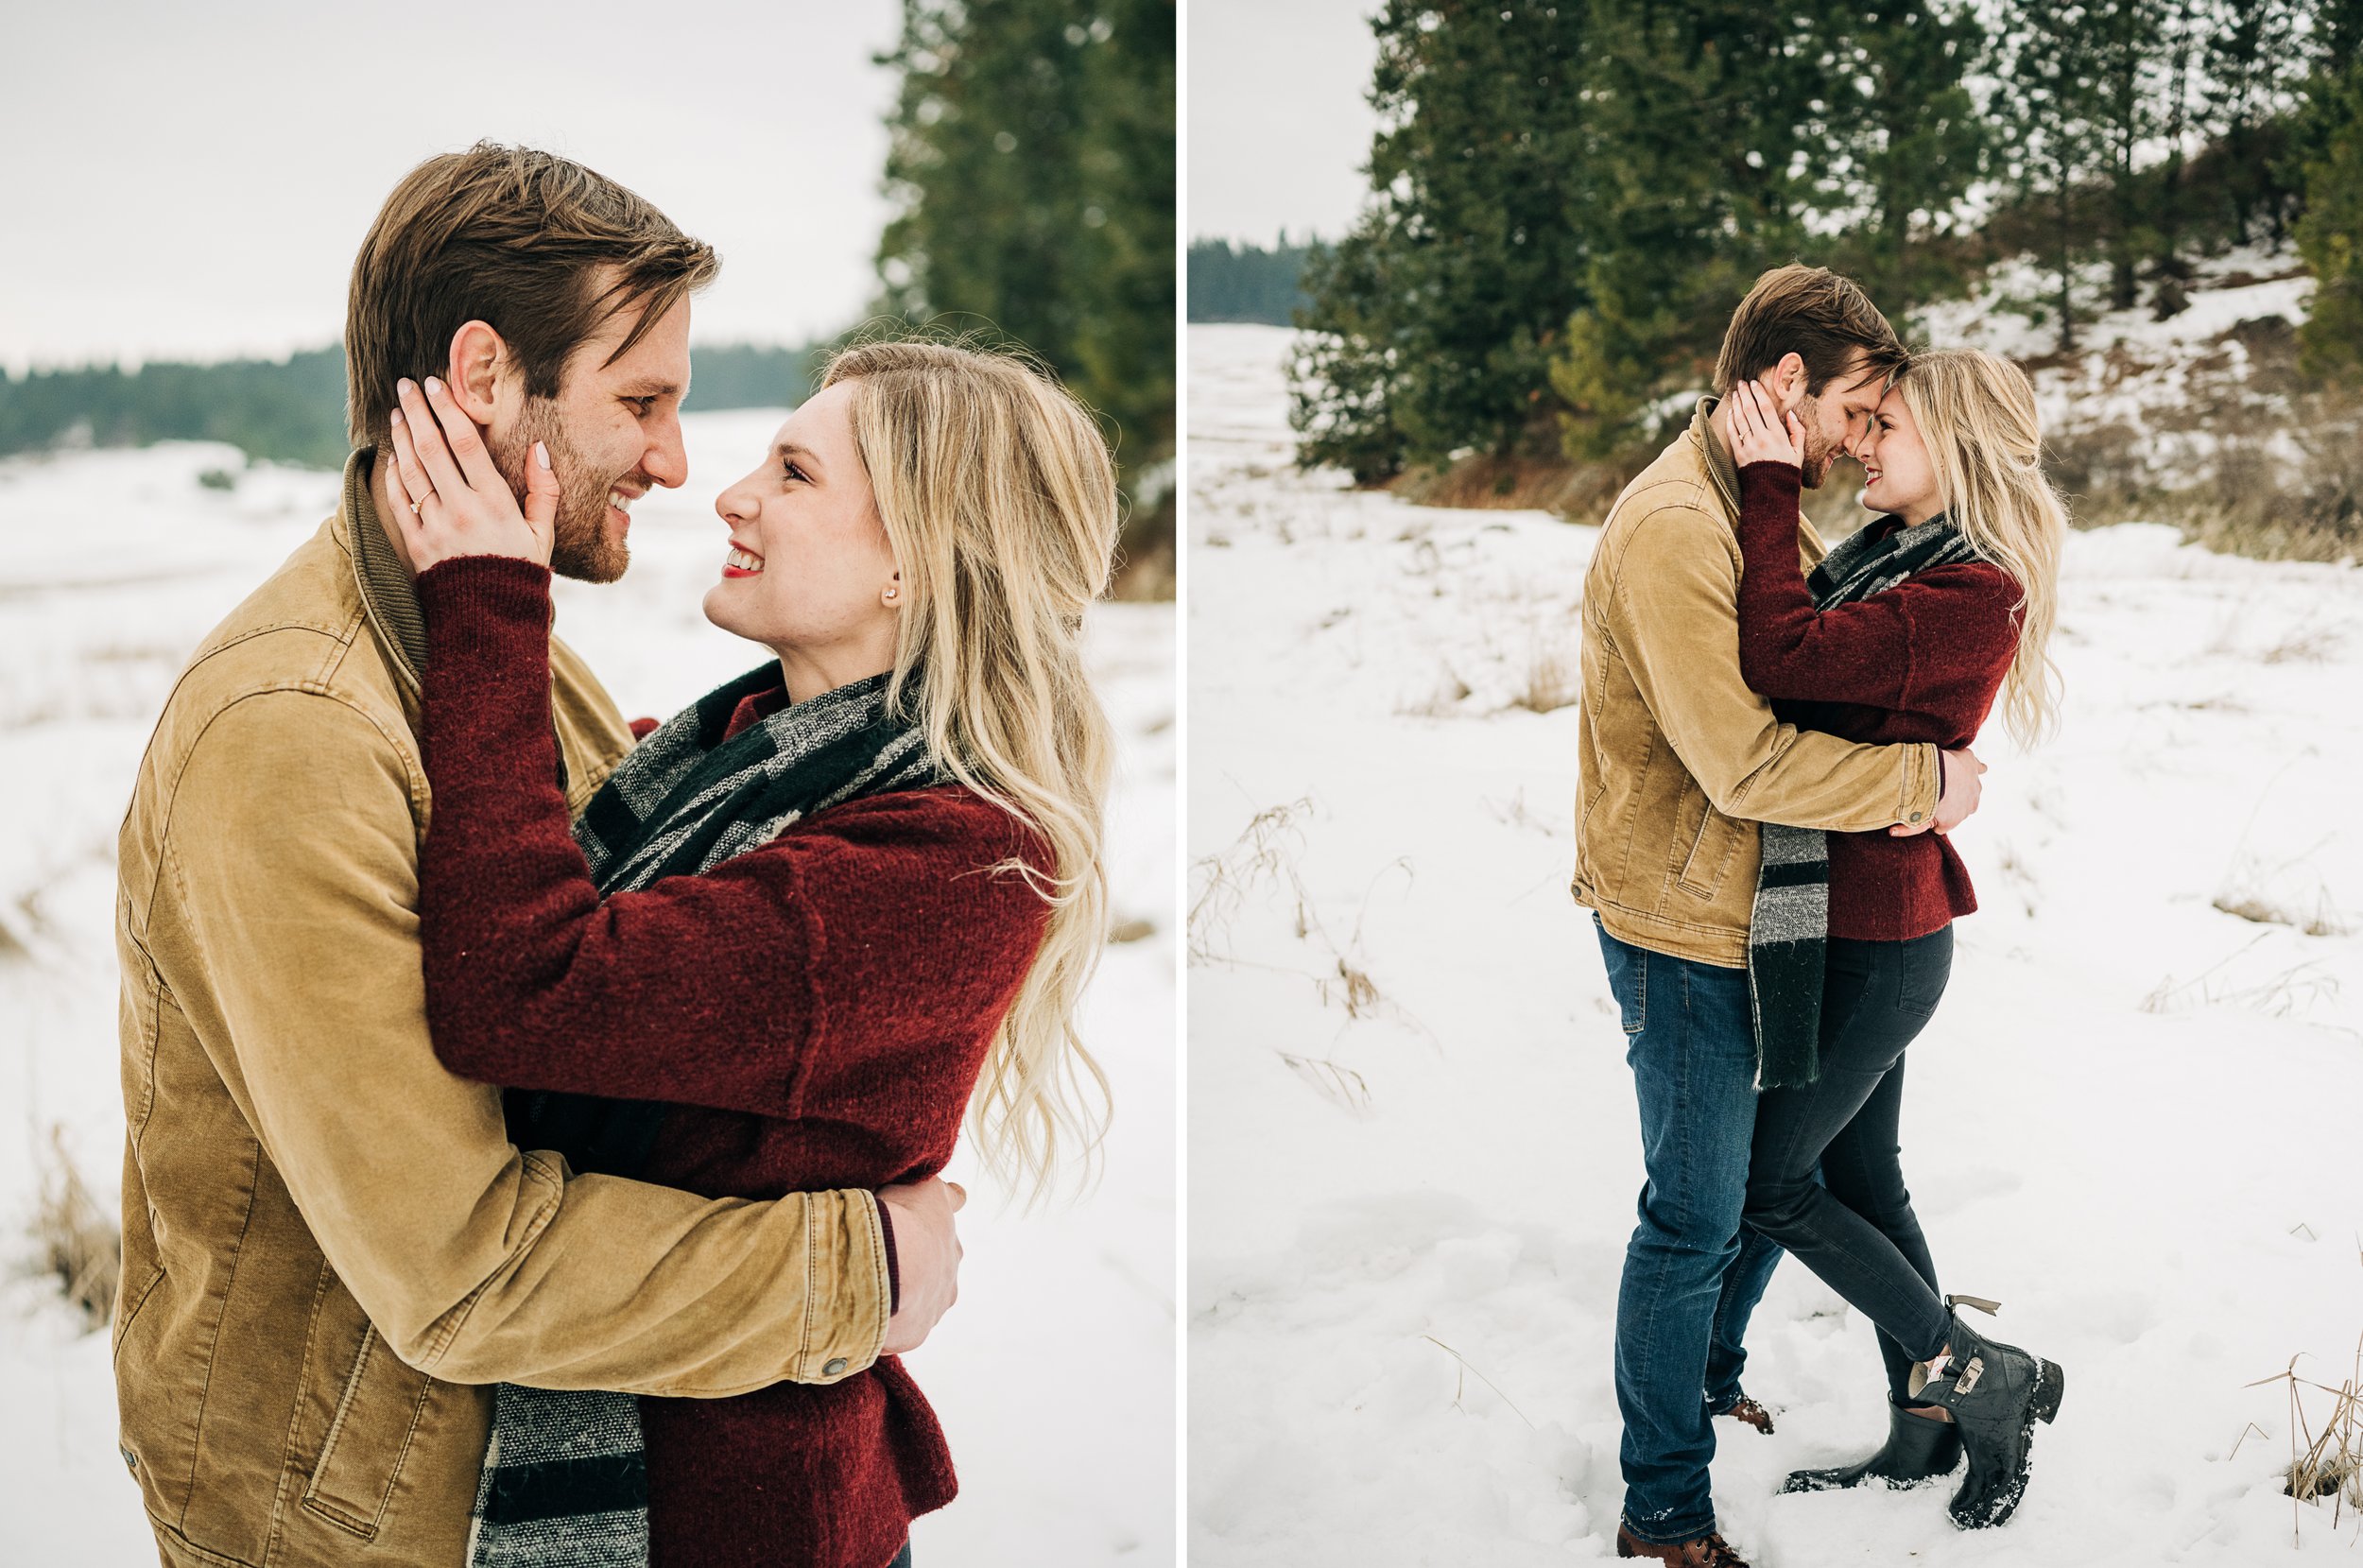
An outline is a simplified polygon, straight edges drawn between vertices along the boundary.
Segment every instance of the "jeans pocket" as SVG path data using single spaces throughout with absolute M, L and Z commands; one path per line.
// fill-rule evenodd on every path
M 1623 942 L 1609 934 L 1595 913 L 1593 919 L 1600 940 L 1611 991 L 1620 1008 L 1622 1030 L 1629 1036 L 1638 1035 L 1645 1028 L 1648 953 Z
M 1952 928 L 1948 925 L 1929 936 L 1906 943 L 1898 987 L 1898 1003 L 1901 1010 L 1926 1020 L 1938 1008 L 1949 982 L 1953 950 Z

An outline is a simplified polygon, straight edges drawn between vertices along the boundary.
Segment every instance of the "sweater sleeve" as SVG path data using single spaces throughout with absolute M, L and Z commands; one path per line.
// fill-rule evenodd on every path
M 599 898 L 557 788 L 547 701 L 548 573 L 527 561 L 475 556 L 440 563 L 418 579 L 430 639 L 422 733 L 434 813 L 421 861 L 421 915 L 428 1020 L 437 1056 L 454 1074 L 511 1088 L 585 1093 L 786 1116 L 819 1113 L 840 1086 L 871 1082 L 911 1032 L 900 1008 L 868 1002 L 881 975 L 935 1030 L 973 1015 L 977 1033 L 991 1029 L 1029 965 L 1048 907 L 1020 875 L 992 871 L 1028 838 L 1007 814 L 963 790 L 941 788 L 874 797 L 831 809 L 702 875 L 666 877 L 641 890 Z
M 1766 698 L 1862 705 L 1895 710 L 1924 709 L 1965 683 L 1974 686 L 2009 662 L 2016 641 L 2013 585 L 1999 569 L 1982 561 L 1938 567 L 1865 600 L 1819 609 L 1805 582 L 1798 543 L 1800 478 L 1797 468 L 1763 461 L 1742 468 L 1739 532 L 1744 566 L 1737 605 L 1741 671 L 1749 685 Z

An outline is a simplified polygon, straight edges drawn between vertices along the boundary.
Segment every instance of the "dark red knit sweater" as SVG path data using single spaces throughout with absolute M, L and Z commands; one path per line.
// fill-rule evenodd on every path
M 582 1093 L 671 1103 L 644 1178 L 710 1197 L 774 1198 L 792 1191 L 879 1186 L 936 1174 L 948 1159 L 991 1038 L 1030 968 L 1047 922 L 1047 905 L 1017 875 L 986 870 L 1016 854 L 1048 869 L 1047 846 L 1001 809 L 958 786 L 858 799 L 794 824 L 770 844 L 712 870 L 599 899 L 558 789 L 548 691 L 549 574 L 526 561 L 479 556 L 439 563 L 417 581 L 429 633 L 422 738 L 435 807 L 421 863 L 421 915 L 429 1025 L 439 1059 L 457 1075 L 505 1087 Z M 884 1568 L 905 1542 L 910 1518 L 948 1503 L 957 1487 L 941 1431 L 906 1372 L 893 1357 L 832 1387 L 783 1384 L 736 1399 L 642 1401 L 656 1564 Z
M 2016 656 L 2019 589 L 2005 571 L 1983 560 L 1930 569 L 1866 600 L 1818 611 L 1805 583 L 1799 545 L 1800 472 L 1787 464 L 1761 461 L 1740 470 L 1743 576 L 1737 599 L 1742 676 L 1785 723 L 1869 743 L 1929 742 L 1955 750 L 1974 741 Z M 1977 907 L 1967 870 L 1946 836 L 1933 832 L 1901 838 L 1883 833 L 1828 835 L 1831 937 L 1865 940 L 1903 940 L 1930 934 Z M 1868 526 L 1878 538 L 1904 526 L 1889 516 Z

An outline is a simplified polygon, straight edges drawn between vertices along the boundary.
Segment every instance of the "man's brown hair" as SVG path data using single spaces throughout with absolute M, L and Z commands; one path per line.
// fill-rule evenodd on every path
M 1797 352 L 1804 364 L 1807 394 L 1816 396 L 1861 353 L 1867 371 L 1889 377 L 1904 367 L 1908 353 L 1889 321 L 1854 282 L 1827 268 L 1791 264 L 1763 273 L 1731 318 L 1714 372 L 1714 390 L 1727 396 L 1737 385 L 1770 370 L 1786 353 Z
M 528 397 L 555 397 L 569 356 L 612 316 L 639 305 L 640 318 L 609 362 L 628 352 L 674 303 L 712 280 L 719 265 L 712 247 L 687 236 L 645 198 L 577 163 L 542 151 L 484 142 L 465 152 L 432 157 L 406 175 L 391 193 L 362 245 L 352 275 L 345 336 L 349 434 L 356 447 L 385 443 L 398 378 L 444 374 L 452 336 L 468 320 L 483 319 L 501 335 L 522 371 Z

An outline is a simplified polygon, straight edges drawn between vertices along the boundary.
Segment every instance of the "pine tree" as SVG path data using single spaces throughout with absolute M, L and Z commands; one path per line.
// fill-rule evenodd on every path
M 2300 331 L 2301 365 L 2310 375 L 2347 382 L 2363 378 L 2363 71 L 2352 68 L 2342 80 L 2340 123 L 2304 172 L 2305 209 L 2295 228 L 2300 253 L 2315 275 L 2316 286 L 2307 317 Z
M 1371 99 L 1387 128 L 1372 146 L 1371 207 L 1346 239 L 1313 261 L 1293 386 L 1302 459 L 1345 466 L 1368 481 L 1474 449 L 1496 457 L 1556 450 L 1588 459 L 1626 455 L 1704 381 L 1731 310 L 1764 267 L 1800 258 L 1854 271 L 1892 312 L 1946 294 L 1964 283 L 1963 201 L 1990 151 L 1969 84 L 1983 41 L 1972 0 L 1810 0 L 1768 9 L 1754 0 L 1581 0 L 1540 8 L 1388 2 L 1373 24 L 1381 46 Z
M 1917 0 L 1889 0 L 1885 4 L 1832 8 L 1826 25 L 1832 39 L 1828 68 L 1830 168 L 1820 206 L 1857 214 L 1833 248 L 1832 264 L 1854 278 L 1892 316 L 1958 291 L 1965 281 L 1962 265 L 1936 242 L 1958 233 L 1960 202 L 1985 164 L 1992 136 L 1966 81 L 1987 44 L 1973 9 Z
M 1314 252 L 1306 267 L 1303 285 L 1313 302 L 1300 319 L 1308 328 L 1295 338 L 1289 371 L 1291 427 L 1299 434 L 1298 461 L 1305 467 L 1333 466 L 1345 470 L 1358 484 L 1376 484 L 1401 473 L 1415 450 L 1392 416 L 1392 394 L 1422 366 L 1391 353 L 1388 344 L 1409 332 L 1411 302 L 1388 286 L 1388 268 L 1395 254 L 1385 230 L 1368 220 L 1343 242 Z
M 2327 7 L 2315 20 L 2313 72 L 2306 79 L 2297 135 L 2300 151 L 2297 175 L 2303 190 L 2303 211 L 2294 228 L 2298 250 L 2315 277 L 2316 288 L 2299 336 L 2301 366 L 2309 375 L 2352 386 L 2363 380 L 2363 3 Z
M 2167 64 L 2163 38 L 2164 8 L 2157 0 L 2091 0 L 2087 21 L 2094 74 L 2093 126 L 2107 190 L 2106 221 L 2099 245 L 2110 270 L 2109 308 L 2122 310 L 2135 304 L 2139 262 L 2156 247 L 2136 164 L 2138 150 L 2164 130 L 2162 78 Z
M 2322 0 L 2309 9 L 2306 26 L 2301 30 L 2302 60 L 2294 71 L 2296 108 L 2288 119 L 2287 143 L 2276 173 L 2285 185 L 2303 191 L 2308 185 L 2307 170 L 2325 156 L 2331 138 L 2337 132 L 2350 110 L 2346 89 L 2347 78 L 2363 56 L 2363 0 Z
M 2209 130 L 2221 139 L 2227 158 L 2228 196 L 2234 239 L 2248 244 L 2260 217 L 2275 244 L 2284 237 L 2292 190 L 2282 175 L 2278 143 L 2282 116 L 2289 107 L 2303 59 L 2298 48 L 2299 0 L 2223 0 L 2208 42 L 2205 68 L 2209 83 L 2205 103 Z
M 903 90 L 891 124 L 887 182 L 898 207 L 878 249 L 886 311 L 914 321 L 933 320 L 1025 346 L 1056 369 L 1071 388 L 1108 419 L 1128 486 L 1174 453 L 1175 8 L 1166 0 L 906 0 L 903 39 L 881 61 L 903 71 Z
M 1746 0 L 1596 0 L 1585 79 L 1589 103 L 1583 156 L 1601 175 L 1584 289 L 1590 298 L 1569 318 L 1566 348 L 1551 365 L 1551 385 L 1567 405 L 1565 446 L 1578 458 L 1603 458 L 1649 435 L 1641 423 L 1660 398 L 1700 383 L 1715 348 L 1714 331 L 1762 268 L 1803 251 L 1820 119 L 1813 108 L 1828 88 L 1809 15 Z
M 2335 79 L 2343 77 L 2363 52 L 2363 0 L 2318 0 L 2306 9 L 2309 20 L 2306 33 L 2310 68 Z
M 2006 167 L 2022 199 L 2048 214 L 2044 261 L 2056 279 L 2053 300 L 2060 353 L 2074 353 L 2078 315 L 2076 272 L 2090 251 L 2078 221 L 2078 190 L 2090 186 L 2102 157 L 2103 139 L 2099 125 L 2100 60 L 2091 30 L 2092 8 L 2083 4 L 2053 4 L 2046 0 L 2009 0 L 1999 30 L 2005 41 L 1996 106 L 2006 131 Z
M 1307 273 L 1309 339 L 1291 384 L 1302 461 L 1343 464 L 1366 481 L 1388 476 L 1410 463 L 1441 464 L 1467 447 L 1507 456 L 1549 440 L 1545 366 L 1561 325 L 1582 296 L 1590 164 L 1579 138 L 1585 0 L 1530 6 L 1519 0 L 1388 0 L 1371 23 L 1379 46 L 1371 98 L 1384 127 L 1373 141 L 1369 170 L 1373 198 L 1353 230 Z
M 2181 254 L 2184 229 L 2183 193 L 2186 142 L 2193 125 L 2192 95 L 2195 60 L 2204 46 L 2209 11 L 2205 0 L 2167 0 L 2160 15 L 2160 44 L 2164 61 L 2160 125 L 2167 150 L 2159 177 L 2154 230 L 2156 241 L 2152 268 L 2161 280 L 2157 304 L 2160 319 L 2172 316 L 2182 308 L 2182 282 L 2190 272 Z

